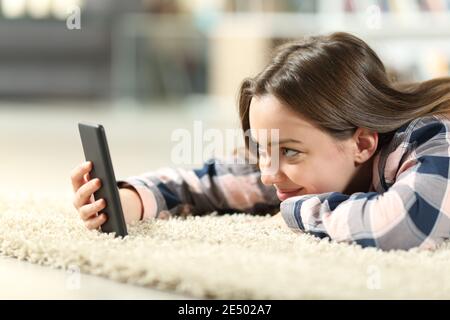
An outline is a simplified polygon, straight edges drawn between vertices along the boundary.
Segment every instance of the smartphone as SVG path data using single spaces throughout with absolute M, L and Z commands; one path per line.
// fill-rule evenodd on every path
M 101 227 L 101 231 L 107 233 L 114 232 L 116 237 L 121 236 L 123 237 L 127 235 L 127 230 L 115 177 L 113 167 L 107 142 L 105 130 L 103 126 L 99 124 L 83 123 L 79 122 L 78 126 L 86 161 L 91 161 L 93 165 L 90 174 L 90 179 L 99 178 L 102 183 L 101 188 L 94 193 L 95 200 L 102 198 L 106 201 L 106 206 L 101 212 L 106 214 L 108 219 Z

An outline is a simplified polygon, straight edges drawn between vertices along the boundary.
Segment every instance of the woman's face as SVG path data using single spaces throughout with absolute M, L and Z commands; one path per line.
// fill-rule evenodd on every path
M 344 141 L 338 141 L 313 125 L 301 116 L 282 104 L 273 95 L 266 95 L 259 97 L 252 97 L 249 114 L 251 131 L 253 140 L 258 142 L 260 153 L 260 167 L 262 175 L 262 182 L 266 185 L 274 185 L 277 190 L 277 195 L 281 201 L 293 196 L 331 192 L 344 192 L 357 171 L 354 156 L 355 152 L 355 145 L 352 137 Z M 270 141 L 270 129 L 279 129 L 279 143 Z M 273 170 L 267 170 L 275 160 L 278 152 L 278 166 Z M 268 133 L 265 138 L 260 133 L 265 133 L 259 129 L 266 129 Z M 269 142 L 270 147 L 264 147 L 264 138 Z

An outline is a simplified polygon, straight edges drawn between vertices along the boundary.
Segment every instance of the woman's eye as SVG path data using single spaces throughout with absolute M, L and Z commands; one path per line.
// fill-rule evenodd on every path
M 299 154 L 300 152 L 296 150 L 286 148 L 282 148 L 282 154 L 287 157 L 293 157 Z

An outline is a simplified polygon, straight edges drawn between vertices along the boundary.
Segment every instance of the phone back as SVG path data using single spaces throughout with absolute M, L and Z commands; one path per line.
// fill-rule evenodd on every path
M 101 227 L 102 232 L 110 233 L 115 232 L 117 236 L 127 236 L 127 230 L 119 195 L 110 155 L 105 132 L 103 126 L 99 124 L 79 123 L 78 125 L 86 161 L 92 161 L 93 165 L 93 169 L 90 173 L 90 179 L 99 178 L 102 183 L 102 187 L 93 194 L 96 200 L 102 198 L 106 201 L 106 207 L 101 211 L 107 215 L 108 219 Z

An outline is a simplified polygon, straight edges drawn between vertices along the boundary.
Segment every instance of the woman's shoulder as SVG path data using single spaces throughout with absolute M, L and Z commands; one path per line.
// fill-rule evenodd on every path
M 409 142 L 414 144 L 418 146 L 432 139 L 447 138 L 447 134 L 450 130 L 450 117 L 439 115 L 432 115 L 428 116 L 424 116 L 416 119 L 409 124 L 406 130 L 410 133 L 407 137 Z
M 450 116 L 436 115 L 427 115 L 415 119 L 405 124 L 396 130 L 390 145 L 388 149 L 392 151 L 396 149 L 400 145 L 406 146 L 407 145 L 417 147 L 433 139 L 448 139 L 448 134 L 450 131 Z
M 379 168 L 376 168 L 381 179 L 381 186 L 385 190 L 391 186 L 396 180 L 399 174 L 405 167 L 417 162 L 424 156 L 441 156 L 449 162 L 450 138 L 450 119 L 444 116 L 432 115 L 417 118 L 402 126 L 396 131 L 389 145 L 382 149 L 380 153 L 380 158 L 377 162 Z

